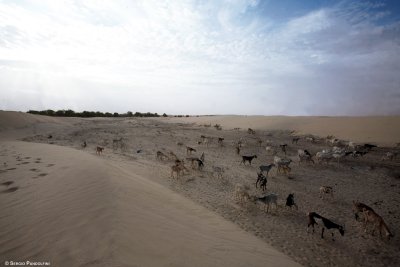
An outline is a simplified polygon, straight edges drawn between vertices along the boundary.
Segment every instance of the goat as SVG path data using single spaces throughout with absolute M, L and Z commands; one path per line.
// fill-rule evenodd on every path
M 286 157 L 286 149 L 288 145 L 286 144 L 281 144 L 280 147 L 282 151 L 285 155 Z
M 158 151 L 156 153 L 156 159 L 159 160 L 163 160 L 168 158 L 163 152 L 159 151 Z
M 352 156 L 355 158 L 356 157 L 363 156 L 369 152 L 365 151 L 356 151 L 358 150 L 352 152 Z
M 252 161 L 254 158 L 257 158 L 257 155 L 252 155 L 254 156 L 242 156 L 242 159 L 241 164 L 243 163 L 245 166 L 246 162 L 250 162 L 249 163 L 250 166 Z
M 363 145 L 364 148 L 368 151 L 372 150 L 372 149 L 377 147 L 377 145 L 374 145 L 366 143 L 366 144 Z
M 299 162 L 299 166 L 302 161 L 307 162 L 312 162 L 314 165 L 314 159 L 313 161 L 312 156 L 309 151 L 305 150 L 303 150 L 299 149 L 298 152 Z
M 240 147 L 237 145 L 235 148 L 236 154 L 239 155 L 240 153 Z
M 292 161 L 291 159 L 283 158 L 281 158 L 277 156 L 275 156 L 274 159 L 274 164 L 277 165 L 277 174 L 283 171 L 287 174 L 289 174 L 291 170 L 291 168 L 289 166 Z
M 323 199 L 324 197 L 324 195 L 329 194 L 330 194 L 333 199 L 333 192 L 334 192 L 332 187 L 330 186 L 321 186 L 319 190 L 320 194 L 319 192 L 319 197 Z
M 195 162 L 197 163 L 197 167 L 200 171 L 204 166 L 204 164 L 202 160 L 195 157 L 190 157 L 185 159 L 191 162 L 191 166 L 193 170 L 194 168 L 194 164 Z
M 366 210 L 375 211 L 372 208 L 365 204 L 360 202 L 356 201 L 353 200 L 353 210 L 355 217 L 356 220 L 358 221 L 360 211 L 362 213 Z
M 278 197 L 277 195 L 272 193 L 273 194 L 270 194 L 260 198 L 261 197 L 256 198 L 255 200 L 256 202 L 260 202 L 264 204 L 264 211 L 265 213 L 265 208 L 267 205 L 267 213 L 268 213 L 270 205 L 275 204 L 275 209 L 277 210 L 278 207 L 277 202 Z
M 216 173 L 218 174 L 218 178 L 222 178 L 222 173 L 223 175 L 224 171 L 223 167 L 217 166 L 212 166 L 213 172 L 213 176 L 215 172 Z
M 255 130 L 254 130 L 250 128 L 248 128 L 248 134 L 255 134 L 256 133 Z
M 324 161 L 328 164 L 329 162 L 333 157 L 332 153 L 328 151 L 324 151 L 320 152 L 317 152 L 315 157 L 318 163 L 319 163 L 323 161 Z
M 312 143 L 316 143 L 314 142 L 316 141 L 314 137 L 306 137 L 305 140 Z
M 260 183 L 260 186 L 263 191 L 265 191 L 266 190 L 267 178 L 262 172 L 258 173 L 257 174 L 257 180 L 255 184 L 255 185 L 257 189 L 258 183 Z
M 292 144 L 297 144 L 300 139 L 300 137 L 293 137 L 292 140 Z
M 387 160 L 392 161 L 397 157 L 397 153 L 393 152 L 388 152 L 380 159 L 383 161 Z
M 248 199 L 246 200 L 250 199 L 250 196 L 247 190 L 248 190 L 248 187 L 241 184 L 236 184 L 235 187 L 235 195 L 236 199 L 240 201 L 241 204 L 244 201 L 242 200 Z
M 380 216 L 375 212 L 371 210 L 365 210 L 365 208 L 363 212 L 364 214 L 364 220 L 365 232 L 367 232 L 367 223 L 369 222 L 374 225 L 373 226 L 372 233 L 374 236 L 375 231 L 379 229 L 380 237 L 382 237 L 382 231 L 384 231 L 387 239 L 390 240 L 390 238 L 394 236 L 390 231 L 388 227 L 384 221 L 381 216 Z
M 291 207 L 295 207 L 297 211 L 298 209 L 298 207 L 294 200 L 294 193 L 290 193 L 292 194 L 289 194 L 286 200 L 286 207 L 293 208 Z
M 205 160 L 205 156 L 204 152 L 203 152 L 200 157 L 200 159 L 204 164 Z
M 168 158 L 171 160 L 178 160 L 178 158 L 175 153 L 174 153 L 171 151 L 169 151 L 168 154 Z
M 224 138 L 219 137 L 218 139 L 218 143 L 220 146 L 224 146 L 223 145 Z
M 315 232 L 314 225 L 318 224 L 316 221 L 316 219 L 320 219 L 322 221 L 323 227 L 322 225 L 321 239 L 325 238 L 324 237 L 324 232 L 326 227 L 327 230 L 333 229 L 337 229 L 342 236 L 344 235 L 344 226 L 337 224 L 328 219 L 323 217 L 315 212 L 310 212 L 307 214 L 308 218 L 308 222 L 307 233 L 309 228 L 311 225 L 313 229 L 313 233 Z M 332 239 L 334 242 L 334 232 L 332 232 Z
M 259 166 L 259 168 L 262 174 L 265 170 L 267 174 L 267 177 L 269 172 L 272 168 L 273 167 L 276 165 L 273 163 L 268 165 L 263 165 Z
M 186 150 L 187 154 L 191 154 L 192 152 L 196 152 L 196 149 L 195 149 L 191 147 L 188 147 L 187 145 Z
M 96 149 L 96 154 L 101 155 L 104 149 L 104 147 L 97 146 Z

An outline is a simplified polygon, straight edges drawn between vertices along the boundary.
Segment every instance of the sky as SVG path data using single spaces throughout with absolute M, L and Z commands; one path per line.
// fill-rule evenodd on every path
M 319 115 L 343 116 L 400 115 L 400 2 L 396 0 L 379 1 L 287 0 L 176 0 L 170 1 L 150 0 L 0 0 L 0 110 L 25 110 L 66 109 L 124 113 L 128 111 L 186 114 L 294 115 L 300 116 Z

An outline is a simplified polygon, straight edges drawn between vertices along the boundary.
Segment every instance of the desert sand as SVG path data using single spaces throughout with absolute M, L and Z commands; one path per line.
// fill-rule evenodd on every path
M 393 144 L 398 136 L 398 118 L 370 118 L 374 125 L 388 125 L 393 128 L 368 131 L 368 118 L 353 130 L 354 121 L 338 118 L 326 118 L 339 121 L 340 127 L 318 126 L 318 122 L 306 124 L 298 122 L 296 118 L 240 117 L 146 118 L 52 118 L 12 112 L 0 112 L 0 261 L 50 261 L 52 266 L 328 266 L 396 266 L 400 265 L 399 213 L 400 191 L 400 158 L 390 161 L 379 161 L 387 151 L 399 151 Z M 340 163 L 318 164 L 298 164 L 297 149 L 306 148 L 314 153 L 328 147 L 325 142 L 309 143 L 302 139 L 296 144 L 291 144 L 293 130 L 298 134 L 333 135 L 348 140 L 376 143 L 381 145 L 363 157 L 343 159 Z M 273 162 L 273 157 L 265 149 L 266 141 L 276 148 L 282 143 L 289 143 L 287 157 L 293 160 L 290 176 L 279 174 L 273 168 L 268 178 L 267 191 L 263 192 L 254 186 L 259 165 Z M 357 199 L 373 207 L 384 219 L 395 237 L 389 241 L 365 231 L 361 223 L 355 220 L 352 211 L 352 201 Z M 205 166 L 203 170 L 192 169 L 187 162 L 188 171 L 179 179 L 171 178 L 172 160 L 156 160 L 156 151 L 167 153 L 172 150 L 181 160 L 187 158 L 186 145 L 195 148 L 193 158 L 205 153 Z M 334 242 L 327 233 L 324 240 L 320 238 L 321 227 L 317 226 L 314 234 L 306 232 L 308 211 L 315 211 L 345 226 L 345 236 L 336 232 Z M 279 195 L 278 209 L 266 214 L 259 205 L 250 201 L 240 202 L 234 196 L 235 183 L 248 184 L 250 195 L 257 196 L 272 192 Z M 245 142 L 240 154 L 246 155 L 257 154 L 252 166 L 242 166 L 234 148 L 239 138 Z M 335 188 L 334 198 L 318 198 L 320 185 L 331 185 Z M 214 142 L 207 146 L 199 143 L 201 135 L 224 138 L 223 147 Z M 298 209 L 291 210 L 284 207 L 287 193 L 294 193 Z M 220 166 L 225 170 L 221 178 L 212 173 L 212 166 Z M 220 123 L 223 127 L 221 131 L 202 125 Z M 256 135 L 246 133 L 247 126 L 256 129 Z M 100 156 L 95 151 L 97 145 L 105 148 Z M 81 147 L 85 140 L 88 147 Z M 278 156 L 284 156 L 280 150 Z

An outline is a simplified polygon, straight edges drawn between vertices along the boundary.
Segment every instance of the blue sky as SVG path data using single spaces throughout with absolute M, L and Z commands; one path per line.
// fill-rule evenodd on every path
M 0 1 L 0 110 L 56 109 L 93 110 L 116 112 L 137 111 L 176 114 L 347 115 L 400 115 L 400 4 L 396 1 L 356 1 L 238 0 L 204 1 L 196 0 L 168 1 L 146 0 L 139 1 L 118 0 L 114 1 L 88 0 L 30 0 Z

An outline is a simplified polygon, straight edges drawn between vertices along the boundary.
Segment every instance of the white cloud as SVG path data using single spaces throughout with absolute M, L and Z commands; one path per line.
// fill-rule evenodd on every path
M 124 112 L 130 110 L 176 113 L 203 113 L 290 114 L 294 115 L 321 114 L 364 114 L 377 113 L 388 114 L 399 113 L 400 100 L 398 94 L 399 74 L 399 23 L 383 25 L 374 22 L 390 14 L 381 7 L 367 3 L 341 3 L 333 7 L 311 10 L 303 16 L 293 18 L 279 24 L 266 17 L 257 9 L 258 1 L 140 1 L 101 1 L 89 0 L 41 1 L 27 0 L 20 3 L 0 2 L 0 84 L 1 92 L 0 109 L 65 108 Z

